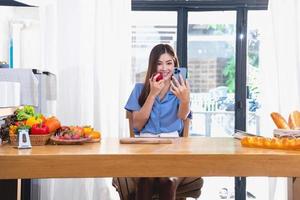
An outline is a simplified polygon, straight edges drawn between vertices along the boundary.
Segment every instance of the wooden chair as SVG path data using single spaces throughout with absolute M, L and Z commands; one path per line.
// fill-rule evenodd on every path
M 201 193 L 201 189 L 203 185 L 203 179 L 200 177 L 186 177 L 179 185 L 177 189 L 176 198 L 177 199 L 183 200 L 189 197 L 197 199 L 200 195 Z M 135 200 L 135 184 L 132 178 L 122 177 L 114 177 L 112 183 L 118 192 L 121 200 Z M 126 117 L 129 121 L 129 123 L 130 137 L 134 137 L 133 124 L 133 120 L 132 113 L 128 111 L 126 113 Z M 184 137 L 188 137 L 189 133 L 190 118 L 189 120 L 189 118 L 185 120 L 184 121 L 184 127 L 182 136 Z M 153 196 L 153 199 L 159 199 L 159 198 L 157 194 Z

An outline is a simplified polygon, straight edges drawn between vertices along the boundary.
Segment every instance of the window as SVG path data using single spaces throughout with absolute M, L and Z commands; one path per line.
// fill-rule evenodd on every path
M 248 34 L 247 49 L 247 119 L 248 117 L 247 124 L 247 131 L 254 133 L 260 134 L 260 127 L 259 112 L 262 105 L 260 101 L 261 90 L 260 86 L 261 79 L 259 76 L 261 70 L 260 61 L 261 50 L 261 45 L 262 39 L 265 34 L 265 27 L 266 22 L 262 19 L 266 19 L 267 11 L 248 11 L 248 31 L 247 36 Z
M 152 48 L 157 44 L 161 43 L 165 43 L 170 45 L 176 48 L 177 34 L 177 12 L 149 11 L 135 11 L 131 13 L 133 17 L 132 34 L 132 68 L 134 76 L 132 79 L 133 82 L 144 82 L 145 77 L 148 65 L 148 57 Z
M 235 79 L 234 75 L 235 69 L 234 61 L 235 57 L 236 19 L 236 11 L 220 11 L 198 12 L 188 12 L 188 50 L 188 67 L 191 90 L 191 109 L 193 113 L 192 127 L 191 134 L 195 135 L 218 136 L 231 136 L 234 131 L 234 87 Z

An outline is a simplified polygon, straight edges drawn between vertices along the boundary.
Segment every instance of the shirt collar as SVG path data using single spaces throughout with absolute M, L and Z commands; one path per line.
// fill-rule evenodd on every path
M 170 96 L 174 96 L 173 92 L 172 92 L 169 90 L 168 90 L 165 96 L 162 100 L 161 102 L 158 95 L 157 97 L 156 95 L 156 101 L 162 103 L 163 103 L 169 100 Z

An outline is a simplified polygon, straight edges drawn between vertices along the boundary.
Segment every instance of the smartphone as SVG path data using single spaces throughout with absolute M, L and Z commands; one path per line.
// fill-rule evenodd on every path
M 183 67 L 178 67 L 180 68 L 175 68 L 173 72 L 173 76 L 179 81 L 180 81 L 179 73 L 185 81 L 187 78 L 187 68 Z

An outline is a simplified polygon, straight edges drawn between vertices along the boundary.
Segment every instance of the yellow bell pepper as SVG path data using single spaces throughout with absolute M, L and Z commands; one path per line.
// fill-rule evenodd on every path
M 42 123 L 42 119 L 37 117 L 31 117 L 27 119 L 25 124 L 28 126 L 32 127 L 34 124 L 38 124 Z

